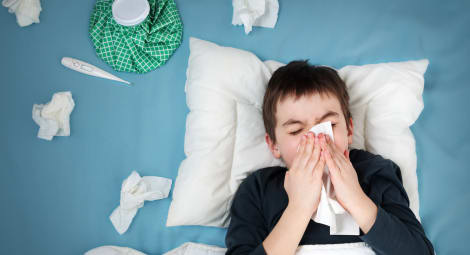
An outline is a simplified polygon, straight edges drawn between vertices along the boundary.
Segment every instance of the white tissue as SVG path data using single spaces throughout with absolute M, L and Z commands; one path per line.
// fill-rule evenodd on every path
M 51 101 L 46 104 L 34 104 L 32 111 L 32 117 L 35 122 L 40 126 L 37 136 L 42 139 L 48 140 L 52 140 L 53 136 L 70 136 L 70 129 L 69 118 L 72 111 L 75 105 L 70 91 L 65 92 L 59 92 L 54 94 Z
M 142 177 L 134 170 L 129 177 L 123 181 L 121 189 L 120 204 L 113 212 L 110 216 L 110 219 L 116 230 L 120 235 L 126 232 L 130 225 L 139 208 L 143 207 L 145 200 L 151 201 L 168 197 L 169 192 L 171 188 L 172 181 L 173 180 L 161 177 L 149 176 Z
M 16 13 L 17 23 L 22 27 L 27 26 L 33 23 L 39 23 L 39 16 L 42 9 L 41 7 L 40 0 L 3 0 L 2 5 L 7 8 L 9 8 L 9 13 Z
M 233 12 L 232 25 L 244 25 L 245 33 L 247 34 L 252 31 L 252 26 L 259 26 L 263 27 L 274 28 L 277 21 L 278 15 L 279 5 L 278 0 L 232 0 L 233 8 Z
M 340 205 L 335 196 L 334 188 L 331 182 L 329 172 L 327 166 L 325 166 L 323 178 L 323 183 L 320 200 L 317 211 L 312 216 L 312 218 L 315 222 L 330 226 L 330 235 L 359 235 L 359 227 L 351 215 Z M 310 130 L 317 135 L 321 133 L 328 135 L 334 142 L 334 136 L 330 120 L 319 124 L 311 128 Z
M 101 246 L 88 251 L 83 255 L 146 255 L 146 254 L 128 247 L 110 246 Z

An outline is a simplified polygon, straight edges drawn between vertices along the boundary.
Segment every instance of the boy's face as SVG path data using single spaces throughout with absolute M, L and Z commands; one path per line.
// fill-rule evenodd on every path
M 348 121 L 350 122 L 350 131 L 347 127 L 345 118 L 338 99 L 334 95 L 314 93 L 315 94 L 303 96 L 296 100 L 294 96 L 286 97 L 282 103 L 278 102 L 277 107 L 276 118 L 277 122 L 275 127 L 276 143 L 273 143 L 272 139 L 266 134 L 266 141 L 274 157 L 282 159 L 289 169 L 297 152 L 297 148 L 301 140 L 302 135 L 306 134 L 313 126 L 322 122 L 331 121 L 334 137 L 334 142 L 338 149 L 343 152 L 348 159 L 349 157 L 348 145 L 352 143 L 352 136 L 353 126 L 351 117 Z

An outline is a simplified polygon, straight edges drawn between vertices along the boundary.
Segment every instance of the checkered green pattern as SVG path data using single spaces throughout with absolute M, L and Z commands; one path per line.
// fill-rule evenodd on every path
M 113 0 L 97 0 L 96 4 L 90 19 L 89 33 L 95 48 L 98 55 L 115 70 L 120 71 L 143 73 L 151 71 L 164 64 L 179 46 L 181 43 L 183 28 L 181 20 L 174 0 L 148 0 L 150 7 L 150 12 L 147 18 L 143 22 L 138 25 L 130 27 L 123 26 L 116 23 L 112 15 L 112 6 Z

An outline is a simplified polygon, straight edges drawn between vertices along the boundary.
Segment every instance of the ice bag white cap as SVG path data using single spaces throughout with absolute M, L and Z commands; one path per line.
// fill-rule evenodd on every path
M 325 165 L 320 201 L 316 212 L 312 216 L 312 218 L 315 222 L 330 226 L 330 235 L 359 235 L 359 227 L 351 215 L 340 205 L 336 199 L 333 186 L 331 182 L 329 172 L 327 166 Z M 328 135 L 334 142 L 334 138 L 331 121 L 327 121 L 314 126 L 309 130 L 317 135 L 321 133 Z
M 150 8 L 149 4 L 147 0 L 115 0 L 112 5 L 112 9 L 113 17 L 118 24 L 126 26 L 132 26 L 137 25 L 144 21 L 149 14 Z

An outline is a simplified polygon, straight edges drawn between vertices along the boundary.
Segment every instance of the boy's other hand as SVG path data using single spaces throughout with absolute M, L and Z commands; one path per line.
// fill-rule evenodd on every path
M 327 137 L 321 139 L 320 143 L 322 147 L 322 157 L 324 157 L 330 173 L 331 181 L 334 187 L 336 196 L 338 201 L 352 216 L 365 234 L 369 232 L 376 220 L 378 209 L 374 202 L 364 193 L 359 183 L 356 171 L 350 161 L 348 151 L 343 156 L 343 153 L 337 149 L 336 145 Z
M 322 185 L 322 180 L 323 170 L 325 166 L 325 159 L 320 157 L 321 147 L 319 139 L 310 131 L 308 134 L 303 136 L 301 139 L 300 145 L 291 167 L 286 173 L 284 183 L 284 187 L 288 195 L 289 205 L 299 210 L 306 216 L 311 216 L 317 209 L 319 203 Z
M 348 151 L 345 156 L 331 140 L 328 136 L 322 136 L 320 140 L 320 144 L 322 148 L 322 156 L 325 160 L 329 170 L 331 181 L 334 187 L 336 196 L 339 202 L 347 211 L 351 211 L 353 206 L 358 205 L 358 202 L 366 196 L 359 183 L 356 171 L 350 161 Z

